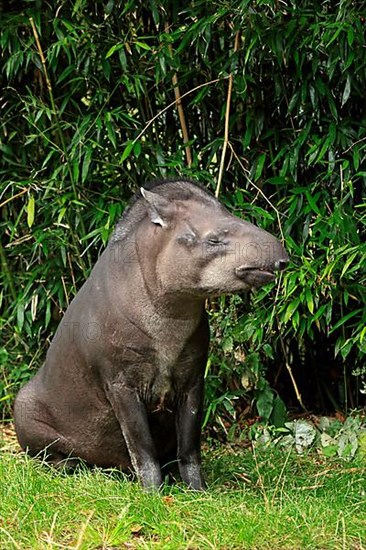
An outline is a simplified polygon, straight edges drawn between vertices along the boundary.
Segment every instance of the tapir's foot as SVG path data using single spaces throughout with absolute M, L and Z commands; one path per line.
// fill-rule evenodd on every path
M 201 467 L 199 463 L 195 462 L 187 462 L 179 461 L 179 469 L 182 479 L 188 486 L 191 489 L 199 491 L 204 491 L 206 488 L 206 484 L 203 478 L 201 471 Z
M 135 464 L 135 469 L 140 482 L 144 489 L 148 491 L 153 491 L 158 490 L 163 486 L 163 481 L 160 466 L 158 462 L 153 460 L 146 459 L 143 465 L 139 465 Z

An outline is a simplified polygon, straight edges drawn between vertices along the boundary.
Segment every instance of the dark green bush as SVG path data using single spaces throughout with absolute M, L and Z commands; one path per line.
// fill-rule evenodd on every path
M 365 372 L 365 177 L 366 118 L 365 113 L 365 3 L 346 0 L 339 3 L 292 0 L 248 2 L 200 1 L 178 8 L 174 2 L 53 1 L 9 2 L 2 5 L 1 18 L 1 127 L 0 134 L 1 222 L 1 332 L 2 336 L 0 396 L 7 410 L 19 386 L 39 364 L 59 319 L 89 271 L 133 190 L 147 180 L 168 175 L 190 175 L 215 190 L 223 146 L 229 73 L 233 76 L 230 100 L 229 136 L 221 198 L 232 211 L 285 238 L 292 262 L 278 285 L 266 286 L 249 299 L 225 298 L 211 305 L 214 340 L 208 373 L 208 415 L 228 425 L 254 397 L 259 415 L 280 423 L 283 399 L 289 406 L 298 405 L 289 375 L 290 368 L 306 407 L 326 409 L 360 406 Z M 190 141 L 183 143 L 183 128 L 174 105 L 174 80 L 177 76 Z M 41 46 L 37 46 L 30 19 L 34 20 Z M 192 152 L 192 166 L 186 164 L 187 146 Z

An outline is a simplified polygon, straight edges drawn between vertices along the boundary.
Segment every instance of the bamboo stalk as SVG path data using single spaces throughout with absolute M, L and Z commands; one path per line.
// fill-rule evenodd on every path
M 177 101 L 176 99 L 161 110 L 154 116 L 149 120 L 141 131 L 136 137 L 133 141 L 133 145 L 137 142 L 146 131 L 153 122 L 163 114 L 171 108 L 176 105 Z M 196 86 L 190 90 L 184 93 L 180 96 L 180 100 L 187 96 L 196 91 L 206 86 L 208 86 L 229 78 L 227 75 L 223 77 L 214 79 Z
M 218 178 L 217 185 L 215 193 L 215 197 L 218 198 L 220 193 L 221 188 L 224 169 L 226 152 L 229 142 L 229 131 L 230 113 L 231 101 L 233 82 L 233 73 L 231 72 L 228 78 L 229 79 L 228 86 L 225 119 L 224 140 L 221 158 Z M 240 38 L 240 33 L 238 30 L 235 36 L 234 54 L 238 51 Z
M 41 60 L 45 77 L 46 83 L 50 98 L 52 109 L 56 115 L 55 101 L 54 100 L 53 92 L 47 69 L 46 62 L 40 42 L 38 32 L 35 25 L 34 21 L 32 17 L 30 17 L 29 20 L 31 24 L 37 47 Z
M 178 77 L 176 72 L 174 72 L 172 78 L 177 109 L 183 136 L 183 141 L 185 145 L 185 151 L 188 167 L 191 167 L 192 161 L 192 156 L 191 147 L 188 145 L 189 141 L 189 137 L 183 106 L 181 99 L 181 95 L 179 86 L 178 81 Z M 173 49 L 171 43 L 169 43 L 168 48 L 171 58 L 173 58 Z M 167 22 L 165 28 L 165 33 L 169 35 L 169 27 Z

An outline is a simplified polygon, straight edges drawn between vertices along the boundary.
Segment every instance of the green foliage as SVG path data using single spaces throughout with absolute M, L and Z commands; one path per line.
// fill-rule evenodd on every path
M 181 174 L 196 177 L 213 189 L 218 173 L 223 142 L 229 73 L 233 75 L 229 129 L 231 158 L 224 175 L 222 199 L 232 211 L 279 235 L 279 219 L 292 262 L 277 285 L 269 285 L 255 293 L 250 301 L 237 297 L 222 299 L 211 311 L 214 339 L 208 372 L 208 419 L 215 417 L 224 427 L 245 410 L 244 404 L 256 400 L 257 414 L 279 425 L 285 421 L 280 396 L 293 406 L 295 400 L 285 365 L 292 367 L 306 403 L 313 407 L 343 407 L 359 405 L 365 366 L 366 319 L 365 308 L 365 173 L 364 50 L 365 34 L 364 3 L 285 0 L 196 2 L 180 8 L 172 2 L 97 2 L 53 0 L 49 2 L 18 2 L 1 11 L 1 119 L 0 136 L 1 320 L 4 374 L 0 382 L 0 400 L 10 403 L 18 387 L 40 363 L 57 323 L 91 268 L 133 190 L 150 178 Z M 181 123 L 174 107 L 174 74 L 178 81 L 189 134 L 189 144 L 183 144 Z M 43 65 L 30 20 L 34 21 L 45 58 Z M 192 148 L 192 167 L 186 167 L 185 147 Z M 233 47 L 239 32 L 239 48 Z M 269 366 L 270 385 L 265 379 Z

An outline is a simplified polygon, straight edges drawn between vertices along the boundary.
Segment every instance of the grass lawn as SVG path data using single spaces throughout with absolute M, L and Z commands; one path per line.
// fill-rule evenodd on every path
M 320 457 L 314 452 L 306 457 L 275 450 L 264 451 L 223 447 L 204 451 L 204 467 L 209 487 L 207 493 L 195 493 L 184 488 L 182 484 L 166 486 L 160 494 L 149 494 L 142 491 L 136 482 L 129 481 L 115 472 L 81 470 L 72 475 L 57 472 L 17 452 L 11 438 L 3 436 L 0 448 L 0 550 L 21 549 L 86 549 L 101 550 L 146 548 L 169 549 L 242 549 L 295 550 L 318 549 L 366 550 L 366 459 L 359 459 L 350 463 Z

